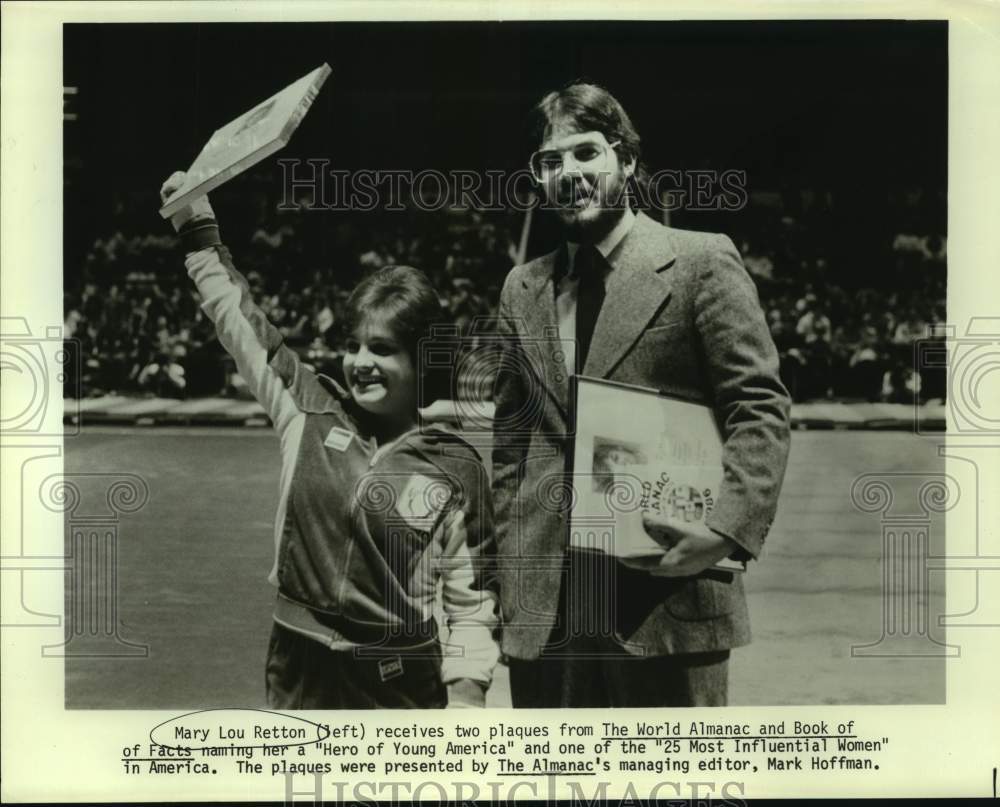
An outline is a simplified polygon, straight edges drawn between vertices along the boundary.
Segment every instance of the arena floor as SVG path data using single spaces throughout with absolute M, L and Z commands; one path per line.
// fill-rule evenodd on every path
M 149 646 L 147 658 L 69 658 L 66 664 L 66 704 L 68 708 L 165 709 L 264 705 L 263 662 L 269 634 L 273 591 L 264 579 L 272 561 L 272 523 L 278 476 L 277 441 L 269 430 L 240 428 L 122 428 L 101 426 L 66 440 L 66 475 L 136 473 L 148 483 L 149 501 L 138 512 L 122 517 L 118 533 L 118 617 L 122 639 Z M 882 530 L 878 513 L 863 513 L 851 504 L 851 484 L 861 473 L 940 472 L 944 466 L 936 451 L 942 439 L 879 431 L 796 431 L 781 506 L 761 562 L 754 564 L 746 578 L 754 642 L 732 654 L 730 701 L 733 705 L 941 703 L 945 700 L 945 658 L 852 655 L 852 647 L 877 643 L 883 635 Z M 931 637 L 940 643 L 945 639 L 937 619 L 944 607 L 944 575 L 930 573 L 928 599 Z M 506 671 L 501 667 L 489 697 L 490 706 L 509 706 Z M 944 552 L 944 520 L 931 520 L 931 552 Z

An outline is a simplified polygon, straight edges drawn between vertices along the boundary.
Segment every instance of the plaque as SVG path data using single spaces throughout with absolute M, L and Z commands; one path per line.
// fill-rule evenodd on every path
M 179 210 L 285 146 L 311 106 L 319 91 L 331 73 L 330 66 L 325 63 L 216 131 L 208 141 L 186 173 L 186 181 L 159 210 L 161 217 L 168 219 Z
M 723 478 L 722 441 L 712 408 L 705 405 L 669 396 L 650 389 L 580 376 L 575 377 L 576 432 L 572 457 L 573 502 L 570 525 L 570 544 L 572 548 L 600 551 L 625 559 L 661 555 L 667 550 L 647 533 L 641 520 L 644 514 L 653 514 L 689 523 L 704 522 L 715 506 Z M 729 571 L 745 571 L 744 563 L 724 558 L 715 567 Z

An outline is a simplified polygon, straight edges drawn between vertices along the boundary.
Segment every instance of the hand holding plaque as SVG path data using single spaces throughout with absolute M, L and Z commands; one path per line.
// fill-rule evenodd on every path
M 198 196 L 188 205 L 177 210 L 171 217 L 171 223 L 176 231 L 180 231 L 181 227 L 188 222 L 200 219 L 214 219 L 214 213 L 207 196 Z M 184 186 L 187 181 L 186 172 L 176 171 L 162 184 L 160 191 L 161 202 L 165 205 L 178 190 Z
M 665 548 L 663 554 L 620 558 L 622 563 L 635 568 L 642 569 L 659 576 L 676 577 L 695 575 L 710 567 L 730 571 L 743 571 L 743 564 L 735 561 L 727 561 L 728 557 L 739 550 L 739 546 L 731 540 L 713 531 L 701 523 L 689 523 L 680 519 L 652 513 L 643 513 L 643 526 L 646 532 Z

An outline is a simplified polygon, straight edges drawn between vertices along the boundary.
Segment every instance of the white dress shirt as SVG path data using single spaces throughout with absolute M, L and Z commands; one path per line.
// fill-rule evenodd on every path
M 558 282 L 555 302 L 560 338 L 563 345 L 567 372 L 571 375 L 576 373 L 576 314 L 579 279 L 573 272 L 575 257 L 580 245 L 575 242 L 567 242 L 567 269 Z M 609 234 L 594 245 L 605 259 L 617 247 L 633 226 L 636 217 L 631 208 L 627 208 L 624 214 Z

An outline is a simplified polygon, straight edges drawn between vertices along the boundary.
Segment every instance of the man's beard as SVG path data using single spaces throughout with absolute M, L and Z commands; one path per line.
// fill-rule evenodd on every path
M 567 240 L 574 242 L 589 243 L 596 243 L 611 232 L 624 214 L 628 206 L 627 177 L 620 171 L 605 181 L 605 187 L 601 187 L 600 182 L 592 192 L 600 206 L 595 215 L 584 218 L 578 215 L 566 215 L 564 210 L 560 211 L 560 219 L 564 225 Z

